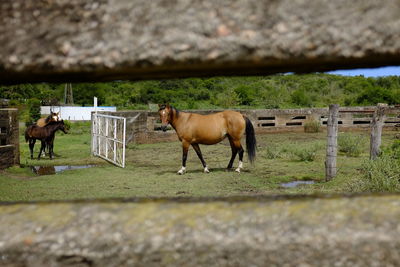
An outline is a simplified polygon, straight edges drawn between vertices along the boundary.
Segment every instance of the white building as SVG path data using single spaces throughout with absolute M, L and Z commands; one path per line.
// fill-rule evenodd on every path
M 88 107 L 66 106 L 41 106 L 41 115 L 49 115 L 51 111 L 50 110 L 54 112 L 60 112 L 59 115 L 61 119 L 65 120 L 76 121 L 80 121 L 91 120 L 91 112 L 95 112 L 97 107 L 97 111 L 116 111 L 116 107 L 114 106 L 100 106 L 96 107 L 92 106 Z

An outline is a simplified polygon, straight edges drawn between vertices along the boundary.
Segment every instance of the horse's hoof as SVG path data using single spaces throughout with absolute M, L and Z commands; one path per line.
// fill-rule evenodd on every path
M 206 167 L 204 169 L 204 173 L 210 173 L 209 169 Z
M 186 168 L 184 167 L 183 167 L 176 173 L 180 175 L 181 175 L 185 173 L 186 172 Z
M 242 171 L 240 170 L 242 169 L 238 168 L 234 170 L 236 171 L 234 172 L 240 173 Z

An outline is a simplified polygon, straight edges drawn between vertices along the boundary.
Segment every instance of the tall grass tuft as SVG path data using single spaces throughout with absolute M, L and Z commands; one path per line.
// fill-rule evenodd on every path
M 343 134 L 338 137 L 338 145 L 339 151 L 344 153 L 348 156 L 352 157 L 356 157 L 360 156 L 363 150 L 363 148 L 365 144 L 365 139 L 364 137 L 350 134 Z
M 321 125 L 319 121 L 315 120 L 307 120 L 304 124 L 304 131 L 307 133 L 316 133 L 321 131 Z
M 395 158 L 392 156 L 385 154 L 375 160 L 369 160 L 364 163 L 362 167 L 362 177 L 351 184 L 352 191 L 375 192 L 396 192 L 400 191 L 400 160 Z

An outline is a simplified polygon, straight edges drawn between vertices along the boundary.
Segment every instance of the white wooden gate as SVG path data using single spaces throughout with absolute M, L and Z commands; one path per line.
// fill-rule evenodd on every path
M 126 124 L 126 118 L 122 117 L 106 115 L 94 113 L 92 115 L 92 142 L 91 146 L 93 155 L 100 157 L 114 164 L 123 168 L 125 167 L 125 146 Z

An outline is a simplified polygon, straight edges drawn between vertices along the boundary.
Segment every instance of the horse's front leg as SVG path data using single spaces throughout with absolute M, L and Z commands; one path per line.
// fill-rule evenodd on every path
M 45 146 L 48 150 L 48 152 L 50 160 L 53 158 L 53 144 L 54 138 L 49 138 L 51 139 L 46 140 L 46 146 Z
M 187 141 L 182 141 L 182 166 L 180 170 L 177 173 L 180 175 L 184 174 L 186 171 L 186 165 L 188 150 L 190 146 L 190 143 L 186 142 Z
M 196 153 L 201 161 L 202 164 L 204 169 L 204 173 L 208 173 L 210 172 L 202 155 L 200 148 L 198 144 L 192 144 L 193 147 L 196 152 Z
M 41 141 L 41 145 L 40 150 L 38 156 L 38 160 L 40 160 L 42 152 L 44 151 L 46 145 L 45 141 Z

